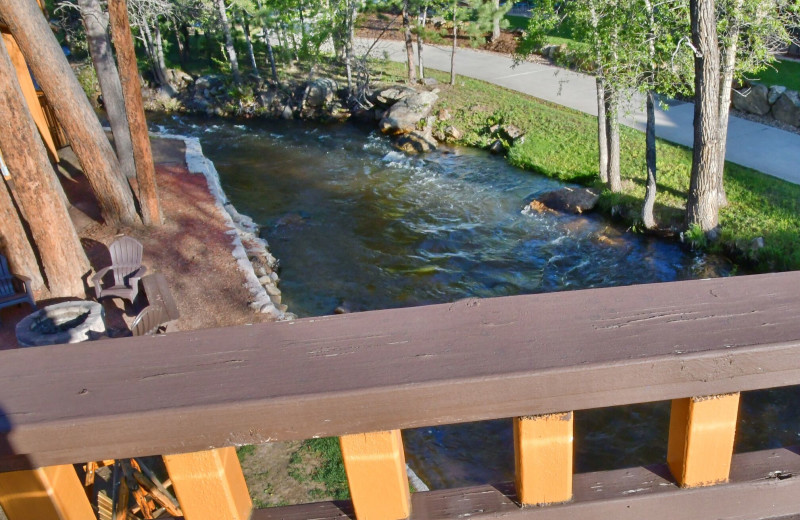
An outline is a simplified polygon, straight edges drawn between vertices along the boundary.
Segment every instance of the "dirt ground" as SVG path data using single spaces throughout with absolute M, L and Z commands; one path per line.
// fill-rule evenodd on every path
M 166 332 L 230 326 L 271 320 L 269 315 L 257 313 L 248 307 L 251 297 L 233 256 L 232 238 L 209 190 L 204 176 L 190 174 L 184 160 L 185 147 L 182 141 L 153 139 L 152 143 L 164 225 L 155 228 L 107 226 L 103 223 L 94 198 L 70 148 L 61 150 L 60 177 L 71 206 L 69 211 L 94 271 L 111 263 L 106 248 L 118 235 L 132 236 L 144 245 L 143 263 L 149 272 L 164 274 L 179 310 L 180 318 L 167 326 Z M 310 502 L 309 491 L 319 487 L 311 481 L 300 482 L 289 475 L 289 462 L 300 444 L 296 443 L 275 443 L 244 450 L 240 455 L 254 503 L 261 506 Z M 145 296 L 139 296 L 133 305 L 118 299 L 103 300 L 106 324 L 112 337 L 126 334 L 134 317 L 147 304 Z M 28 305 L 21 305 L 0 310 L 0 350 L 18 348 L 14 331 L 16 323 L 32 312 Z M 315 460 L 302 460 L 293 471 L 307 472 L 314 467 Z M 38 308 L 57 301 L 38 294 Z M 93 291 L 87 288 L 86 299 L 94 299 Z

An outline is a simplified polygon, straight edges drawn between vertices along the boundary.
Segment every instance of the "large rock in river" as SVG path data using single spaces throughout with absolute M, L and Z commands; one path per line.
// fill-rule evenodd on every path
M 545 193 L 538 197 L 533 201 L 545 206 L 550 209 L 563 212 L 579 214 L 593 210 L 599 198 L 599 194 L 595 191 L 589 188 L 577 188 L 565 187 L 561 189 Z
M 402 135 L 394 142 L 394 146 L 400 150 L 410 154 L 431 152 L 437 149 L 437 145 L 435 141 L 430 135 L 420 131 L 415 131 L 408 134 Z
M 380 122 L 379 126 L 382 132 L 392 135 L 406 134 L 415 130 L 420 120 L 426 118 L 431 112 L 434 105 L 438 99 L 438 95 L 434 92 L 422 91 L 406 97 L 397 102 L 389 108 Z

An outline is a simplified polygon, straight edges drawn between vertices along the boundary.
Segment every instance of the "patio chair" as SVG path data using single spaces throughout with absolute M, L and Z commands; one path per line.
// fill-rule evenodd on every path
M 133 336 L 154 335 L 160 332 L 161 327 L 166 325 L 170 320 L 164 307 L 159 303 L 145 307 L 136 317 L 132 323 L 131 330 Z
M 31 279 L 25 276 L 12 274 L 9 269 L 6 257 L 0 254 L 0 309 L 5 307 L 28 302 L 34 310 L 36 307 L 31 286 Z
M 112 243 L 109 247 L 109 251 L 112 265 L 104 268 L 97 272 L 92 278 L 92 282 L 95 288 L 96 297 L 99 301 L 103 297 L 117 297 L 125 299 L 132 303 L 138 294 L 139 288 L 139 281 L 146 271 L 146 267 L 141 265 L 143 246 L 138 241 L 132 238 L 123 236 Z M 104 284 L 104 280 L 109 273 L 113 274 L 113 284 Z

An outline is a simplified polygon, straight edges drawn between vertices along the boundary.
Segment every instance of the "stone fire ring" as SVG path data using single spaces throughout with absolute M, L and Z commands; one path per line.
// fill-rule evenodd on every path
M 68 343 L 75 343 L 94 339 L 107 331 L 103 318 L 104 312 L 100 303 L 89 301 L 69 301 L 48 306 L 27 316 L 16 325 L 16 335 L 18 343 L 23 347 Z

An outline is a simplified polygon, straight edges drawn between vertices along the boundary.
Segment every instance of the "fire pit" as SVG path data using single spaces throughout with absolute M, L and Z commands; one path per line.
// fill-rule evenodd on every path
M 106 328 L 103 318 L 103 309 L 99 303 L 88 301 L 69 301 L 45 307 L 21 320 L 16 327 L 16 335 L 18 343 L 24 347 L 87 341 L 106 332 Z

